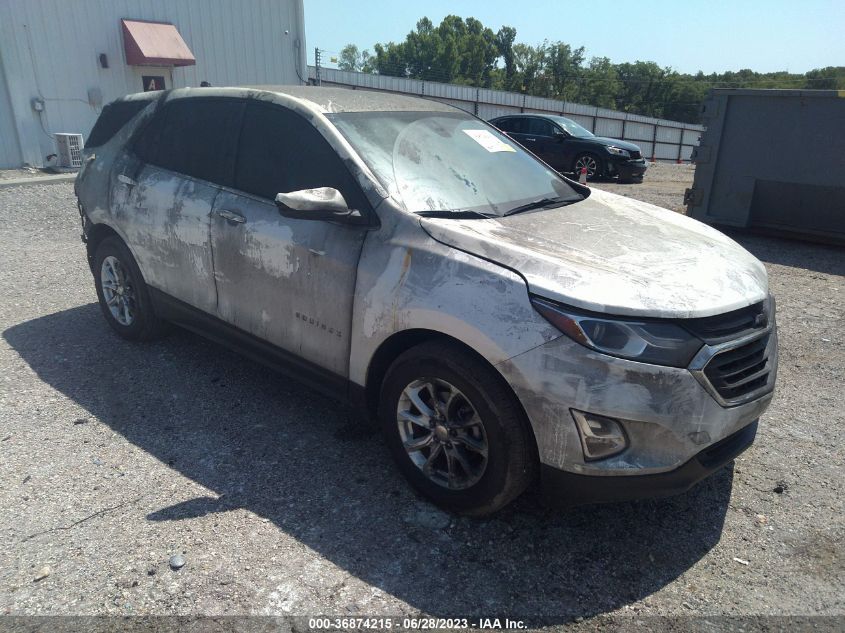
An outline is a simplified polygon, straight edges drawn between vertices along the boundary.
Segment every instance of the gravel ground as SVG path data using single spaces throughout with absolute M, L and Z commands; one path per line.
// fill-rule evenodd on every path
M 38 169 L 26 167 L 28 168 L 10 169 L 0 169 L 0 182 L 7 180 L 25 178 L 46 175 L 48 172 Z
M 622 184 L 611 180 L 607 180 L 588 183 L 592 186 L 624 196 L 646 201 L 678 212 L 685 212 L 683 201 L 684 192 L 686 188 L 691 187 L 695 169 L 694 165 L 688 164 L 660 163 L 650 163 L 642 183 Z
M 558 511 L 542 507 L 532 492 L 492 520 L 473 520 L 445 515 L 415 496 L 396 472 L 378 435 L 338 405 L 215 345 L 180 330 L 154 344 L 131 344 L 114 336 L 100 315 L 81 243 L 71 184 L 0 188 L 0 542 L 0 614 L 161 614 L 512 615 L 546 626 L 576 620 L 575 629 L 596 630 L 609 616 L 621 621 L 642 621 L 623 616 L 812 615 L 845 615 L 845 562 L 843 504 L 845 258 L 841 249 L 756 237 L 737 238 L 766 263 L 779 307 L 781 366 L 778 391 L 753 447 L 727 468 L 679 498 Z M 642 185 L 598 185 L 675 208 L 692 175 L 689 167 L 653 166 Z M 185 566 L 174 572 L 167 562 L 175 554 L 184 555 Z

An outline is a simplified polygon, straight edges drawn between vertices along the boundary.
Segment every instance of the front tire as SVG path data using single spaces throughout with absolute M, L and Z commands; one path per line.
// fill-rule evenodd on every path
M 589 153 L 584 153 L 577 156 L 573 164 L 573 170 L 577 178 L 580 175 L 582 166 L 587 168 L 587 179 L 592 180 L 600 178 L 604 175 L 604 165 L 601 159 L 596 155 Z
M 134 258 L 122 240 L 113 236 L 105 239 L 97 246 L 94 257 L 93 270 L 97 295 L 102 312 L 110 327 L 123 338 L 134 341 L 151 340 L 162 336 L 166 325 L 155 315 L 147 286 Z
M 438 341 L 422 344 L 402 354 L 389 368 L 382 386 L 379 408 L 379 416 L 388 445 L 401 472 L 417 490 L 440 506 L 465 514 L 479 516 L 491 514 L 511 502 L 525 490 L 536 475 L 538 463 L 533 435 L 515 396 L 499 374 L 482 360 L 452 344 Z

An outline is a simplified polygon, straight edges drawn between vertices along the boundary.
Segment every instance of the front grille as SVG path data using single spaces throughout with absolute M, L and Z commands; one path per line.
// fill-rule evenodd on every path
M 683 324 L 686 329 L 709 344 L 714 344 L 741 337 L 766 327 L 770 318 L 770 309 L 768 301 L 762 301 L 753 305 L 726 313 L 713 316 L 685 320 Z
M 771 371 L 771 364 L 767 354 L 768 343 L 771 334 L 766 335 L 740 347 L 724 351 L 712 357 L 704 369 L 704 373 L 713 387 L 725 401 L 735 400 L 751 393 L 765 386 Z
M 641 152 L 639 151 L 630 151 L 630 158 L 634 160 L 638 160 L 641 159 Z

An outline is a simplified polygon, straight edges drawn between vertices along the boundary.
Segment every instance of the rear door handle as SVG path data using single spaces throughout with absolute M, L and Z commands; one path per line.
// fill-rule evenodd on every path
M 236 212 L 224 209 L 220 209 L 215 212 L 218 216 L 224 219 L 231 224 L 242 224 L 246 222 L 246 220 L 244 216 Z
M 534 138 L 526 138 L 527 141 L 535 141 L 538 139 Z
M 137 186 L 137 182 L 131 178 L 123 174 L 119 174 L 116 179 L 121 183 L 131 187 Z

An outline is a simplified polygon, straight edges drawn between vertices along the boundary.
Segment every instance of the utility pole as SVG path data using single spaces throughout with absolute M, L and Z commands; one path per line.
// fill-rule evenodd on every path
M 321 52 L 319 48 L 315 47 L 315 82 L 317 86 L 321 86 Z

